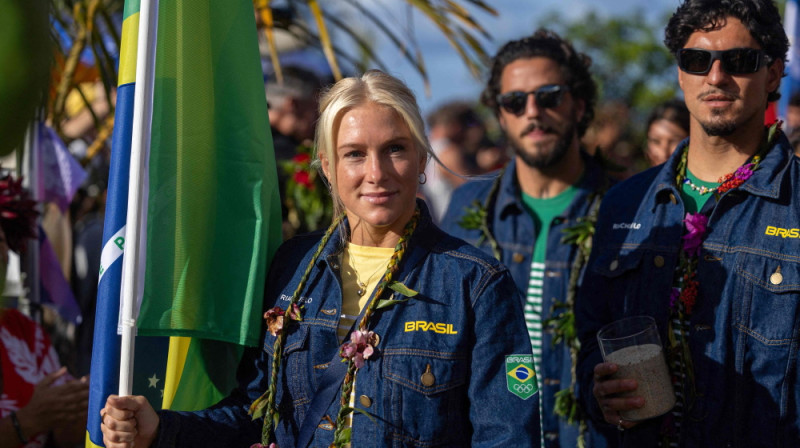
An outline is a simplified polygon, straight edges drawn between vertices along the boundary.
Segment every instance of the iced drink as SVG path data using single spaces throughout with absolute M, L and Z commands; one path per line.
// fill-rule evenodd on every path
M 634 391 L 621 394 L 619 396 L 642 396 L 645 401 L 645 407 L 621 412 L 622 417 L 627 420 L 638 421 L 662 415 L 671 410 L 675 403 L 675 397 L 670 377 L 660 345 L 646 344 L 626 347 L 613 352 L 606 357 L 606 361 L 617 364 L 619 370 L 612 378 L 627 379 L 633 379 L 637 381 L 639 387 Z

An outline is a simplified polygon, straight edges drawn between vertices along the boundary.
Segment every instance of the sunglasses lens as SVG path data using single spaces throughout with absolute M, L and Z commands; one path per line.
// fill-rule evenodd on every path
M 688 49 L 682 49 L 679 54 L 679 65 L 682 70 L 688 73 L 706 73 L 710 68 L 712 60 L 712 56 L 710 52 L 702 50 Z
M 730 74 L 746 74 L 756 72 L 759 68 L 759 54 L 758 50 L 750 49 L 734 49 L 723 52 L 721 59 L 722 63 L 722 67 L 724 71 Z
M 518 114 L 525 109 L 527 97 L 526 93 L 519 91 L 513 91 L 502 95 L 499 99 L 500 106 L 508 112 L 512 114 Z
M 533 94 L 537 107 L 544 108 L 553 108 L 558 106 L 561 102 L 565 88 L 559 85 L 548 85 L 531 92 L 513 91 L 498 96 L 498 102 L 501 107 L 508 112 L 517 115 L 524 111 L 526 106 L 528 95 Z
M 553 108 L 558 106 L 561 101 L 563 90 L 560 86 L 555 85 L 553 86 L 546 86 L 541 88 L 535 92 L 535 99 L 537 106 L 544 108 Z
M 678 56 L 678 63 L 680 68 L 685 72 L 693 74 L 705 74 L 709 72 L 714 60 L 719 59 L 721 63 L 722 70 L 729 74 L 746 74 L 755 73 L 761 66 L 761 51 L 756 49 L 748 48 L 739 48 L 723 51 L 713 51 L 698 49 L 681 49 Z

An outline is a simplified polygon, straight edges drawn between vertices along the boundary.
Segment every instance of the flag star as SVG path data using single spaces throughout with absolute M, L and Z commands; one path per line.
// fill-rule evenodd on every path
M 161 397 L 163 400 L 164 394 L 164 389 L 161 389 L 160 392 Z
M 157 386 L 158 381 L 160 381 L 157 377 L 155 373 L 154 373 L 152 377 L 148 378 L 149 384 L 148 388 L 156 388 Z

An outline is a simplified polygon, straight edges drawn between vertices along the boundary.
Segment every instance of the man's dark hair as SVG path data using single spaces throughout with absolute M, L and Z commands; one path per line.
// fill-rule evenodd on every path
M 445 104 L 439 107 L 427 116 L 427 122 L 429 129 L 438 125 L 451 124 L 456 123 L 464 127 L 476 124 L 481 124 L 481 120 L 471 104 L 463 101 L 453 101 Z
M 590 57 L 585 54 L 577 52 L 570 43 L 554 32 L 546 29 L 539 29 L 531 36 L 506 43 L 498 52 L 493 59 L 490 77 L 486 87 L 481 96 L 482 103 L 493 110 L 497 116 L 500 112 L 496 98 L 500 91 L 502 73 L 506 66 L 519 59 L 528 59 L 538 57 L 548 58 L 559 64 L 566 83 L 573 97 L 585 101 L 585 111 L 581 120 L 577 125 L 578 136 L 583 136 L 594 116 L 594 110 L 597 98 L 597 86 L 589 71 L 592 62 Z
M 685 0 L 678 8 L 667 24 L 664 43 L 671 52 L 676 55 L 678 51 L 684 47 L 691 34 L 699 30 L 704 31 L 710 31 L 724 25 L 726 17 L 733 17 L 739 19 L 767 55 L 770 65 L 779 59 L 785 62 L 789 43 L 782 24 L 780 14 L 773 0 Z M 780 98 L 779 88 L 768 94 L 768 101 L 773 102 Z

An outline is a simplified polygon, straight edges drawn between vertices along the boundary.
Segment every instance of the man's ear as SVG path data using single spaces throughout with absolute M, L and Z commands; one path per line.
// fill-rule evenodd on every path
M 783 76 L 785 66 L 783 60 L 779 59 L 767 66 L 767 83 L 766 87 L 768 92 L 773 92 L 779 89 L 782 76 Z
M 575 101 L 576 118 L 576 122 L 580 123 L 585 114 L 586 110 L 586 101 L 581 98 L 577 98 L 573 97 Z

